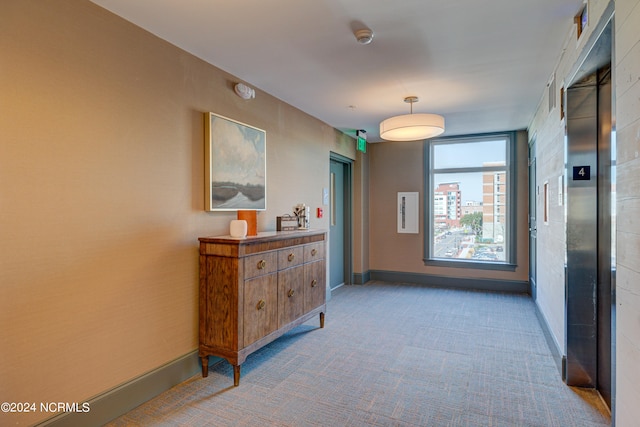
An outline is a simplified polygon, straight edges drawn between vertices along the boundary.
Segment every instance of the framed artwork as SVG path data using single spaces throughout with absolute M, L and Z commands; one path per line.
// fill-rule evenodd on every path
M 262 130 L 228 118 L 210 112 L 205 114 L 205 210 L 210 211 L 259 210 L 266 210 L 266 132 Z

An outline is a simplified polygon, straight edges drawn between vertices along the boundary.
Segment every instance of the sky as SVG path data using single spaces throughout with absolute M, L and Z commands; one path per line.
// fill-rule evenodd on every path
M 240 184 L 265 184 L 265 132 L 227 119 L 212 115 L 211 122 L 211 159 L 213 178 L 214 182 L 230 181 Z

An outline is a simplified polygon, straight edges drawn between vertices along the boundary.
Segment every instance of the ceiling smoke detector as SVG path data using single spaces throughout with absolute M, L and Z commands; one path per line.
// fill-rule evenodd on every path
M 237 95 L 243 99 L 247 100 L 255 98 L 255 90 L 252 88 L 242 83 L 239 83 L 234 86 L 234 90 Z
M 355 36 L 359 44 L 370 44 L 374 36 L 373 31 L 365 28 L 366 29 L 361 29 L 354 32 Z

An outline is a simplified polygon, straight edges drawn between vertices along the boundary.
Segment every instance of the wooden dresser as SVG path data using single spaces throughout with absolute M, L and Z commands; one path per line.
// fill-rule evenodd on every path
M 320 328 L 324 327 L 324 316 L 326 308 L 326 269 L 325 265 L 326 232 L 318 230 L 302 231 L 264 232 L 254 236 L 240 239 L 229 237 L 200 237 L 199 342 L 199 354 L 201 358 L 203 378 L 208 375 L 208 356 L 217 356 L 225 359 L 234 367 L 234 385 L 238 387 L 240 378 L 240 367 L 248 355 L 281 336 L 291 329 L 319 314 Z

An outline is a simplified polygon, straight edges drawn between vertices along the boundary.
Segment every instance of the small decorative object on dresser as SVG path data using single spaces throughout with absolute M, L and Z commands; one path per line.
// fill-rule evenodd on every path
M 277 231 L 289 231 L 298 230 L 299 226 L 297 217 L 292 215 L 285 215 L 276 217 L 276 227 Z
M 237 210 L 237 219 L 246 221 L 247 225 L 247 236 L 257 236 L 257 212 L 254 210 Z
M 199 237 L 200 247 L 199 334 L 199 355 L 202 361 L 202 375 L 208 377 L 208 356 L 217 356 L 225 359 L 234 367 L 234 385 L 238 387 L 240 378 L 240 367 L 248 355 L 319 314 L 320 328 L 324 328 L 324 317 L 326 309 L 326 271 L 325 262 L 326 232 L 318 229 L 304 231 L 262 232 L 255 236 L 240 240 L 228 237 Z
M 232 220 L 230 224 L 230 236 L 236 238 L 245 238 L 247 235 L 247 220 Z

